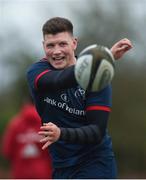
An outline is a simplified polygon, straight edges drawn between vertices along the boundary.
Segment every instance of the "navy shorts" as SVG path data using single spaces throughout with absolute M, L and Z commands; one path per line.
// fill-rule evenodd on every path
M 62 168 L 56 168 L 53 173 L 53 179 L 113 179 L 117 178 L 117 168 L 116 164 L 115 159 L 114 157 L 99 157 L 101 158 L 96 158 L 86 162 L 84 162 L 81 164 L 74 166 Z

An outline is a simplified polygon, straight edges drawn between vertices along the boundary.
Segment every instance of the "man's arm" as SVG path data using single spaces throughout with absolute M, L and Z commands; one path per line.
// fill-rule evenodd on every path
M 133 47 L 131 41 L 129 39 L 125 38 L 123 39 L 122 39 L 113 45 L 111 49 L 110 49 L 115 59 L 116 60 L 120 59 L 123 55 Z
M 72 67 L 69 67 L 63 70 L 54 71 L 50 71 L 42 76 L 41 76 L 37 79 L 36 80 L 36 87 L 40 90 L 52 90 L 56 89 L 54 90 L 59 90 L 67 88 L 69 88 L 73 87 L 77 85 L 77 83 L 75 79 L 74 70 L 74 66 L 70 66 Z
M 59 140 L 61 140 L 65 141 L 69 143 L 90 144 L 99 144 L 102 140 L 104 136 L 106 131 L 109 114 L 109 111 L 97 110 L 86 111 L 86 117 L 90 122 L 90 124 L 79 128 L 60 128 L 58 127 L 54 124 L 50 122 L 46 124 L 43 125 L 40 129 L 39 135 L 43 135 L 43 136 L 40 142 L 44 144 L 42 148 L 43 149 L 45 149 L 50 145 L 55 142 Z
M 95 110 L 91 111 L 87 111 L 86 113 L 86 117 L 90 122 L 90 124 L 79 128 L 61 128 L 61 131 L 60 140 L 63 140 L 70 143 L 88 144 L 99 144 L 102 140 L 104 136 L 106 131 L 108 118 L 109 116 L 109 112 L 103 111 L 98 111 Z
M 73 87 L 77 85 L 77 82 L 75 78 L 74 71 L 74 66 L 71 66 L 63 70 L 52 70 L 47 68 L 49 67 L 44 67 L 37 65 L 34 66 L 34 67 L 27 71 L 27 77 L 30 87 L 35 90 L 41 92 L 59 90 Z

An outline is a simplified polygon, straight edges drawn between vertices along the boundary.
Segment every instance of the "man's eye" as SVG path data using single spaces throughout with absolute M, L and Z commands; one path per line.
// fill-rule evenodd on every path
M 49 48 L 49 49 L 54 47 L 54 45 L 53 44 L 49 44 L 48 43 L 47 48 Z
M 63 47 L 67 45 L 67 43 L 63 42 L 59 44 L 61 45 L 59 46 Z

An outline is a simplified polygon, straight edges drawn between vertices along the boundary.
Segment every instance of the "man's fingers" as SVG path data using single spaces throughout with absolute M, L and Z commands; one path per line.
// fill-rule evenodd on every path
M 55 125 L 51 122 L 47 123 L 43 123 L 43 126 L 50 126 Z
M 40 129 L 43 130 L 49 130 L 51 128 L 47 125 L 45 126 L 41 126 Z
M 124 45 L 120 47 L 117 49 L 117 52 L 125 50 L 123 51 L 126 51 L 132 48 L 133 47 L 126 45 Z
M 39 130 L 38 134 L 43 136 L 41 140 L 40 138 L 40 143 L 43 143 L 44 145 L 43 144 L 42 149 L 45 149 L 50 145 L 57 140 L 58 140 L 59 134 L 59 130 L 58 130 L 59 128 L 55 125 L 53 123 L 49 122 L 50 123 L 44 123 L 43 126 L 40 127 L 40 132 Z
M 132 48 L 132 44 L 131 41 L 130 41 L 127 39 L 123 39 L 118 43 L 119 47 L 124 47 L 122 46 L 127 47 L 125 46 L 130 47 Z
M 40 142 L 43 143 L 48 141 L 49 140 L 49 136 L 46 137 L 41 139 Z
M 40 135 L 47 136 L 48 134 L 48 132 L 46 131 L 39 131 L 38 134 Z
M 49 125 L 41 126 L 40 129 L 46 131 L 52 131 L 53 124 L 52 126 L 51 124 Z
M 55 133 L 52 131 L 39 131 L 38 134 L 44 136 L 51 136 Z
M 51 141 L 47 141 L 47 143 L 45 143 L 42 147 L 43 150 L 47 148 L 48 146 L 52 144 L 52 142 Z

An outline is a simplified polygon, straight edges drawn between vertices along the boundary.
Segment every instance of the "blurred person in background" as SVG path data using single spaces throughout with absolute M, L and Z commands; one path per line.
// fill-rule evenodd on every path
M 20 111 L 16 116 L 11 119 L 9 124 L 8 125 L 4 134 L 3 141 L 2 151 L 4 156 L 10 161 L 11 172 L 10 173 L 10 178 L 29 179 L 47 179 L 51 178 L 52 169 L 51 162 L 51 156 L 50 156 L 48 151 L 42 151 L 40 143 L 40 135 L 38 135 L 38 130 L 40 129 L 41 123 L 40 117 L 38 115 L 35 109 L 33 104 L 30 102 L 26 102 L 28 103 L 24 103 L 20 110 Z

